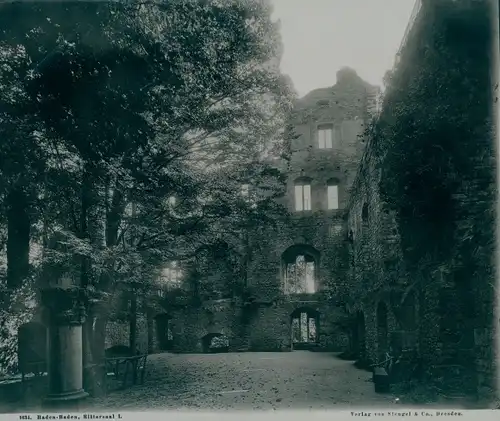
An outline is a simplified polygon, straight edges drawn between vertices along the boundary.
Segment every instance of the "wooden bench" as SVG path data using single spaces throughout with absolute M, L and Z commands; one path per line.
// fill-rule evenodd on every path
M 130 348 L 123 346 L 116 346 L 106 350 L 105 367 L 105 390 L 108 390 L 107 377 L 110 374 L 121 383 L 121 388 L 125 388 L 127 385 L 127 380 L 131 377 L 133 386 L 139 382 L 144 384 L 147 359 L 147 354 L 141 354 L 137 352 L 135 354 L 131 352 Z
M 384 367 L 377 366 L 379 367 L 374 367 L 373 374 L 373 379 L 375 391 L 377 393 L 388 393 L 390 390 L 390 382 L 389 375 Z
M 386 393 L 390 392 L 391 377 L 394 361 L 394 357 L 387 352 L 385 355 L 385 360 L 379 363 L 371 365 L 373 371 L 373 375 L 372 379 L 374 384 L 375 392 L 380 393 Z

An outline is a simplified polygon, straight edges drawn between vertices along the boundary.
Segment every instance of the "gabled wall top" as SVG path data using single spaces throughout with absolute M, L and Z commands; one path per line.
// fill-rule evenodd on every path
M 343 67 L 336 72 L 336 84 L 330 87 L 315 89 L 296 101 L 295 106 L 295 110 L 313 108 L 324 105 L 328 105 L 328 101 L 335 101 L 336 96 L 342 92 L 349 91 L 361 91 L 365 92 L 369 95 L 378 93 L 381 89 L 379 87 L 372 85 L 362 79 L 355 70 L 349 67 Z

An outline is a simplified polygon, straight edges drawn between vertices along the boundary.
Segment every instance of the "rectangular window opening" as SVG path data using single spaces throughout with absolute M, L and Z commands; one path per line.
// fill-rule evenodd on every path
M 303 209 L 303 186 L 295 186 L 295 207 L 296 211 L 302 211 Z
M 325 132 L 326 136 L 325 143 L 325 148 L 330 149 L 332 149 L 333 148 L 332 135 L 333 134 L 331 129 L 330 129 Z
M 331 125 L 324 125 L 318 127 L 318 148 L 321 149 L 332 149 L 333 147 L 333 126 Z
M 328 209 L 331 210 L 338 209 L 339 207 L 338 190 L 338 186 L 334 185 L 330 185 L 327 190 L 328 202 Z
M 295 211 L 307 211 L 311 210 L 311 186 L 307 184 L 305 185 L 295 185 Z
M 178 288 L 182 285 L 182 273 L 176 261 L 170 263 L 168 267 L 163 268 L 160 278 L 160 281 L 163 287 L 167 289 Z
M 303 192 L 304 204 L 303 208 L 307 211 L 307 210 L 311 210 L 311 186 L 309 185 L 304 185 L 303 188 Z
M 319 150 L 320 149 L 324 149 L 325 147 L 326 134 L 324 130 L 319 130 L 318 135 Z

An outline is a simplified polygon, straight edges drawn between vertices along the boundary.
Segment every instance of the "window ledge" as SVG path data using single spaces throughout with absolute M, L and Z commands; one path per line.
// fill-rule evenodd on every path
M 303 211 L 298 211 L 294 210 L 293 213 L 293 215 L 300 216 L 309 216 L 311 215 L 316 212 L 311 210 Z
M 299 302 L 304 302 L 315 303 L 319 301 L 318 297 L 319 293 L 320 292 L 313 292 L 315 293 L 311 293 L 291 294 L 285 293 L 284 296 L 288 301 Z
M 295 211 L 291 213 L 292 218 L 298 218 L 296 219 L 307 217 L 311 217 L 332 216 L 336 216 L 341 215 L 346 211 L 343 207 L 338 209 L 321 209 L 313 211 Z

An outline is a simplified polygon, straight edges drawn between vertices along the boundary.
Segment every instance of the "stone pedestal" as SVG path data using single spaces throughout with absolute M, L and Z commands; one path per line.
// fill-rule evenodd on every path
M 82 326 L 85 318 L 85 302 L 84 291 L 79 288 L 73 287 L 64 288 L 59 287 L 42 290 L 42 302 L 46 310 L 46 323 L 48 327 L 48 365 L 49 393 L 44 402 L 44 406 L 51 408 L 77 408 L 82 399 L 86 398 L 88 395 L 83 389 L 82 369 L 83 347 Z

